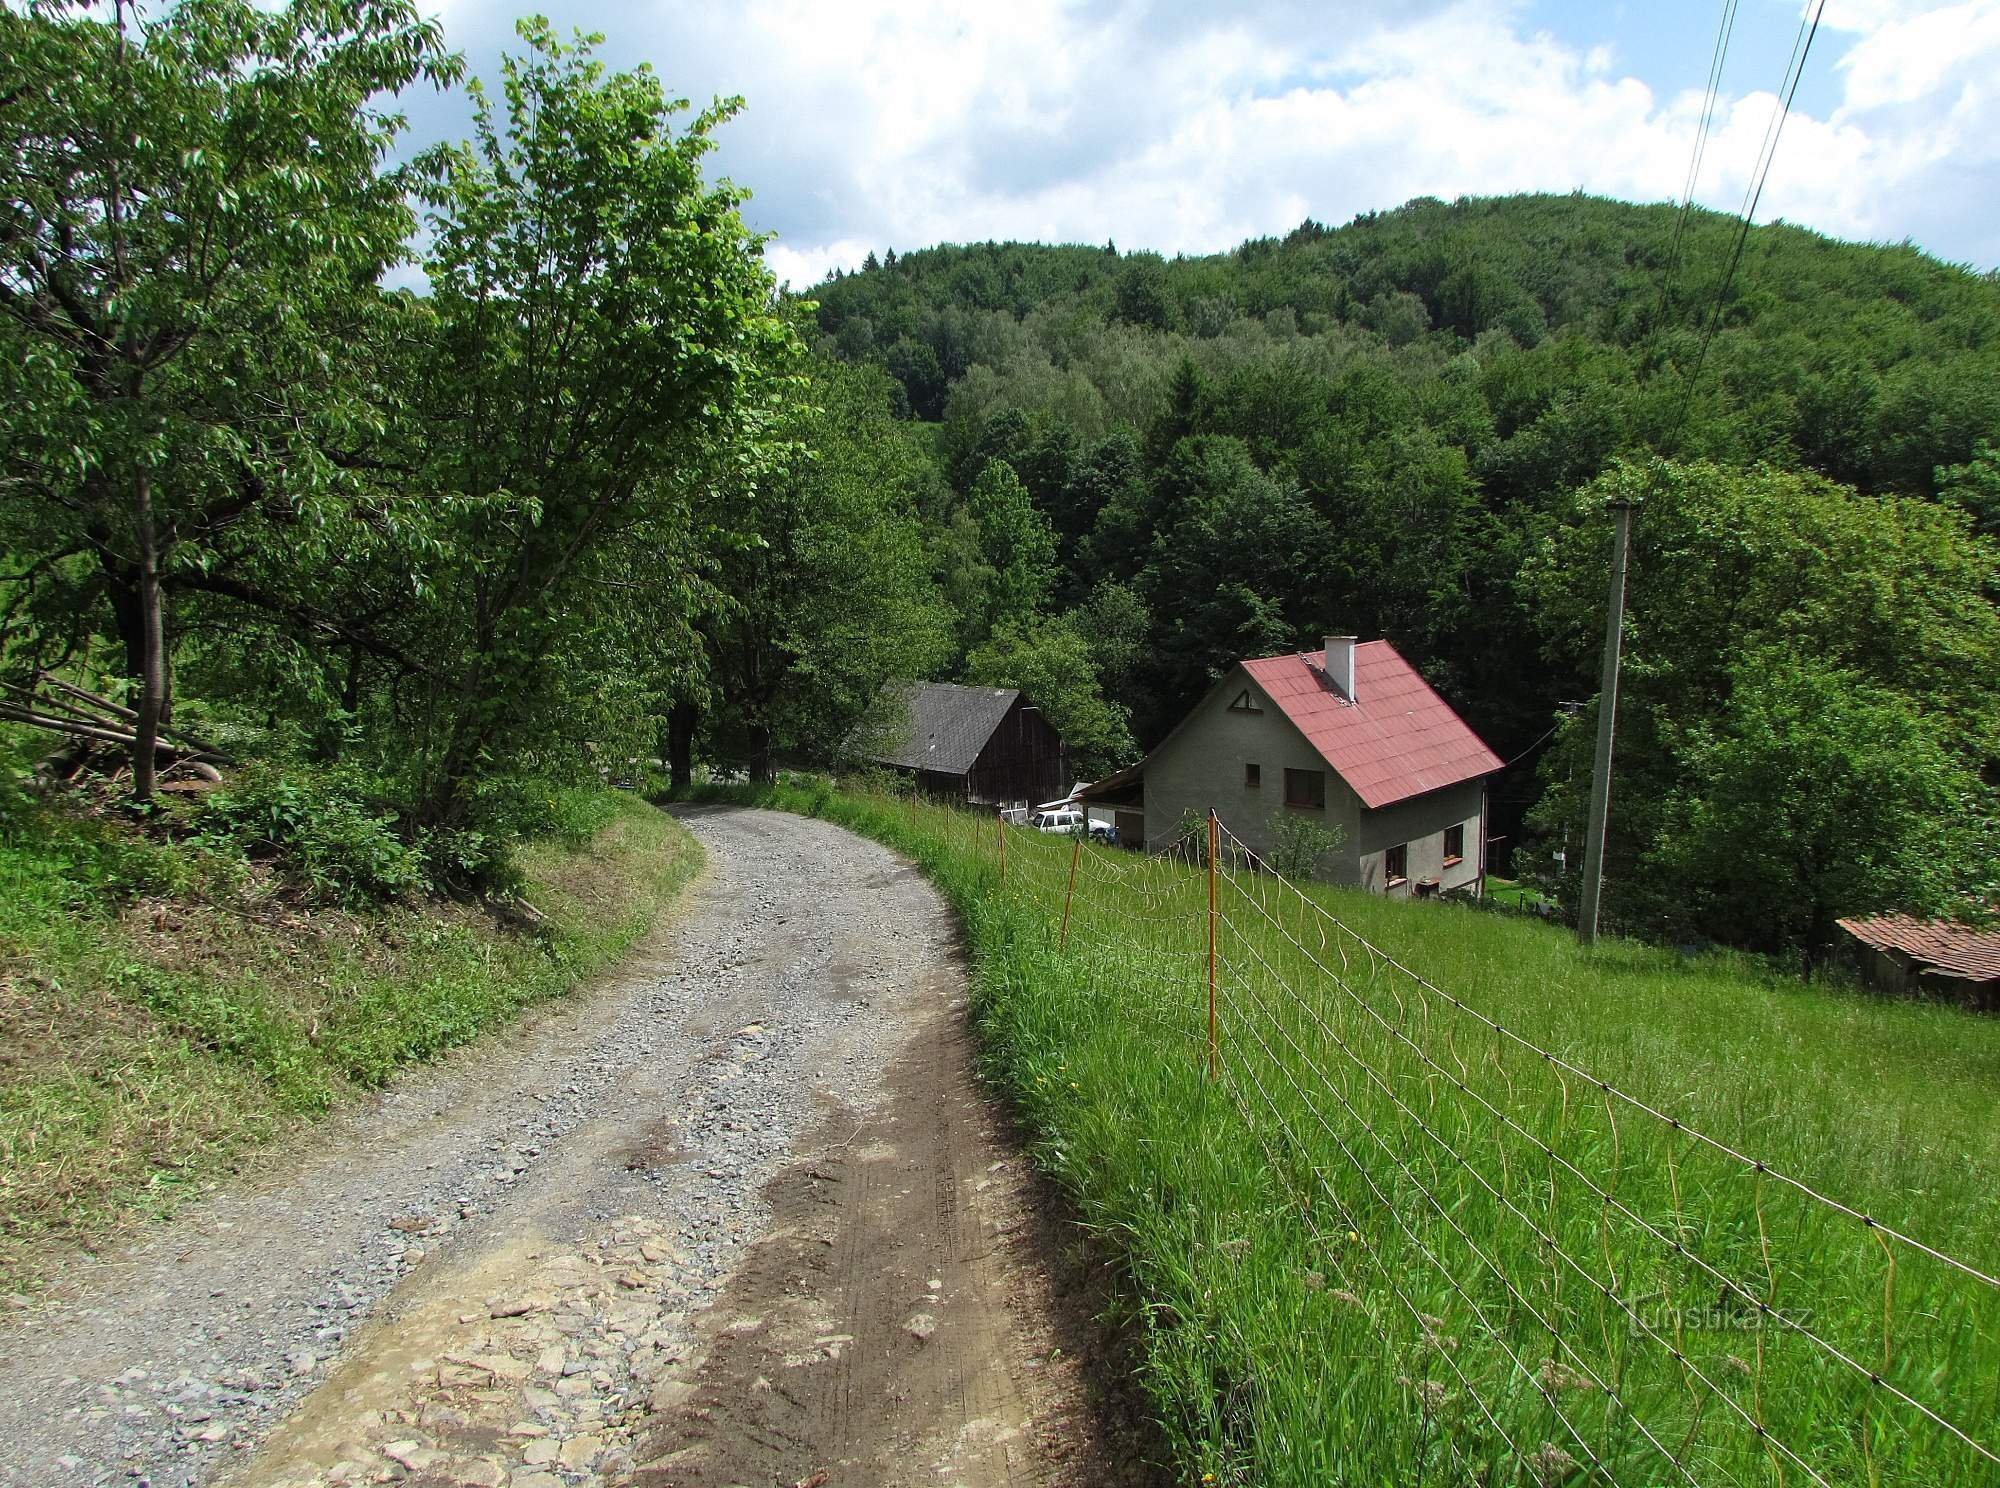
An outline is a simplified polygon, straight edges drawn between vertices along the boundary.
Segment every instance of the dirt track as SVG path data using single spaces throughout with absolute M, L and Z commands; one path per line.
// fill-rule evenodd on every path
M 11 1384 L 0 1410 L 0 1482 L 306 1486 L 387 1481 L 534 1488 L 597 1484 L 1053 1485 L 1136 1481 L 1132 1444 L 1109 1440 L 1077 1361 L 1094 1337 L 1082 1310 L 1049 1281 L 1054 1237 L 1028 1173 L 972 1081 L 961 970 L 946 910 L 912 867 L 822 822 L 715 808 L 687 815 L 711 860 L 684 908 L 622 976 L 527 1027 L 487 1041 L 319 1132 L 316 1142 L 87 1271 L 0 1335 Z

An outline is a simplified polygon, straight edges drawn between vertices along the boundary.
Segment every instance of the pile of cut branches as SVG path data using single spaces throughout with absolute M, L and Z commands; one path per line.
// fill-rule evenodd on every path
M 0 722 L 22 724 L 64 737 L 67 745 L 44 763 L 44 773 L 55 782 L 73 783 L 90 776 L 117 778 L 130 770 L 133 752 L 137 747 L 137 711 L 48 672 L 36 672 L 27 683 L 0 681 Z M 195 792 L 222 783 L 220 767 L 233 763 L 225 752 L 181 729 L 162 724 L 155 747 L 161 785 Z

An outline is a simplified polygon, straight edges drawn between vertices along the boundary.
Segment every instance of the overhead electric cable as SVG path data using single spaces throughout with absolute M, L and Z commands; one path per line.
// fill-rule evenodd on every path
M 1668 443 L 1671 448 L 1683 428 L 1708 350 L 1718 329 L 1775 154 L 1782 131 L 1790 111 L 1825 8 L 1826 0 L 1817 0 L 1809 12 L 1803 12 L 1777 100 L 1746 195 L 1734 248 L 1693 366 L 1684 385 L 1683 396 Z
M 1738 0 L 1724 0 L 1702 106 L 1674 230 L 1662 279 L 1658 318 L 1663 320 L 1670 301 L 1670 287 L 1694 201 L 1694 197 L 1719 95 L 1720 85 L 1738 6 Z

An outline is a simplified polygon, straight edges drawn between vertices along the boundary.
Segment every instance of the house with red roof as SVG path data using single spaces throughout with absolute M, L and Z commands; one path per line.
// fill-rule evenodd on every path
M 1400 896 L 1483 887 L 1487 780 L 1503 763 L 1390 643 L 1330 635 L 1322 651 L 1249 659 L 1237 663 L 1144 761 L 1085 789 L 1084 797 L 1115 808 L 1122 838 L 1156 848 L 1171 842 L 1185 814 L 1214 810 L 1231 833 L 1260 854 L 1270 848 L 1281 813 L 1305 814 L 1339 836 L 1339 845 L 1322 859 L 1318 876 Z

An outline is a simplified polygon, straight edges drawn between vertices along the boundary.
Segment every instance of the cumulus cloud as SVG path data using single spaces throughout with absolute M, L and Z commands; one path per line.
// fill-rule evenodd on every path
M 1014 0 L 1006 5 L 896 0 L 740 0 L 728 6 L 647 0 L 561 18 L 608 31 L 608 58 L 652 61 L 671 85 L 699 96 L 742 92 L 749 107 L 725 132 L 718 165 L 755 192 L 751 220 L 777 235 L 768 256 L 779 276 L 803 285 L 884 247 L 1016 237 L 1202 253 L 1315 218 L 1332 222 L 1414 197 L 1580 188 L 1643 201 L 1679 193 L 1701 105 L 1700 79 L 1642 78 L 1646 57 L 1627 57 L 1612 6 L 1581 23 L 1604 34 L 1557 36 L 1511 0 L 1357 1 L 1338 7 L 1288 0 L 1235 10 L 1190 0 Z M 1914 239 L 1949 258 L 2000 263 L 2000 1 L 1830 0 L 1812 62 L 1824 108 L 1794 111 L 1760 211 L 1846 237 Z M 1738 208 L 1776 101 L 1769 91 L 1724 92 L 1698 195 L 1709 206 Z M 452 0 L 445 25 L 478 65 L 503 28 L 490 0 Z

